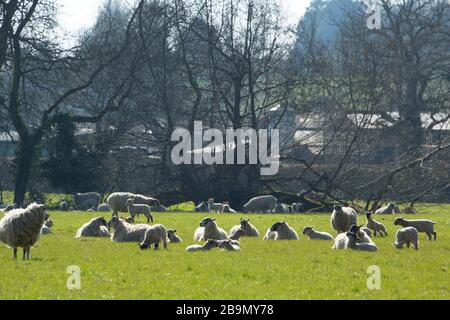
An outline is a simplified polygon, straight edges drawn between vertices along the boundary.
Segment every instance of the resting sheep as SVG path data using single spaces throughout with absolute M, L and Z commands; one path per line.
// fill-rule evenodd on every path
M 118 212 L 128 212 L 127 205 L 127 200 L 131 198 L 134 202 L 134 204 L 145 204 L 151 207 L 154 206 L 159 206 L 160 204 L 159 200 L 155 198 L 143 196 L 144 195 L 129 193 L 117 192 L 112 194 L 107 198 L 107 202 L 112 211 L 112 216 L 118 217 Z
M 75 238 L 88 237 L 108 237 L 111 235 L 110 234 L 107 227 L 107 223 L 104 217 L 99 217 L 91 219 L 91 220 L 80 227 L 77 232 Z
M 362 226 L 359 226 L 353 225 L 349 228 L 349 232 L 351 232 L 357 234 L 357 242 L 360 243 L 373 243 L 373 242 L 366 232 L 363 231 Z M 348 241 L 347 232 L 345 232 L 337 235 L 333 246 L 332 249 L 345 249 L 347 246 Z
M 388 236 L 387 231 L 385 227 L 382 223 L 377 221 L 372 218 L 372 213 L 370 212 L 366 212 L 367 223 L 366 224 L 367 228 L 368 228 L 374 232 L 374 236 L 378 235 L 377 234 L 377 232 L 382 236 Z
M 300 213 L 304 208 L 303 204 L 301 203 L 292 203 L 291 207 L 292 209 L 292 213 Z
M 286 204 L 280 203 L 278 203 L 275 208 L 273 212 L 276 213 L 288 213 L 290 212 L 289 209 Z
M 308 227 L 308 226 L 304 228 L 302 234 L 308 236 L 310 240 L 333 240 L 333 238 L 331 235 L 331 234 L 325 232 L 321 232 L 314 230 L 314 227 Z
M 380 208 L 375 211 L 375 214 L 394 214 L 396 211 L 397 206 L 393 203 L 389 203 L 388 205 Z
M 330 221 L 333 229 L 339 233 L 343 233 L 348 231 L 352 225 L 357 225 L 357 213 L 353 208 L 336 205 L 332 213 Z
M 17 247 L 23 247 L 23 259 L 28 261 L 30 254 L 30 249 L 38 240 L 40 236 L 42 227 L 46 219 L 48 219 L 48 215 L 45 206 L 34 203 L 23 209 L 14 209 L 7 213 L 0 221 L 0 241 L 13 249 L 13 256 L 15 260 L 17 257 Z
M 403 227 L 414 227 L 419 232 L 426 233 L 429 241 L 430 239 L 431 241 L 433 235 L 435 241 L 437 237 L 437 233 L 434 230 L 434 226 L 436 223 L 430 220 L 421 219 L 419 220 L 407 220 L 402 217 L 399 217 L 401 218 L 397 218 L 394 222 L 394 225 L 400 225 Z
M 90 192 L 86 193 L 78 193 L 73 195 L 73 200 L 75 205 L 78 210 L 84 210 L 95 209 L 97 208 L 99 203 L 100 203 L 101 197 L 99 193 L 93 192 Z
M 146 224 L 135 224 L 137 225 L 130 224 L 116 217 L 114 217 L 108 222 L 108 226 L 114 230 L 114 231 L 111 237 L 111 241 L 118 242 L 134 242 L 141 243 L 144 239 L 145 233 L 150 226 Z
M 239 240 L 240 238 L 241 237 L 245 235 L 245 231 L 243 229 L 239 228 L 240 229 L 237 229 L 231 234 L 230 235 L 228 238 L 228 239 L 235 240 Z
M 219 242 L 219 248 L 224 250 L 227 251 L 239 251 L 241 250 L 240 246 L 235 243 L 230 239 L 226 240 L 223 240 Z
M 270 231 L 276 233 L 273 240 L 299 240 L 299 238 L 296 232 L 293 228 L 289 226 L 287 222 L 276 222 L 270 227 Z
M 222 228 L 218 227 L 216 223 L 216 219 L 208 217 L 201 221 L 200 226 L 195 230 L 194 237 L 194 241 L 203 241 L 207 239 L 222 240 L 224 240 L 228 238 L 228 234 Z
M 208 239 L 202 246 L 196 244 L 188 246 L 186 249 L 187 252 L 204 251 L 208 251 L 219 246 L 219 241 L 212 239 Z
M 142 250 L 151 248 L 152 244 L 154 247 L 154 251 L 158 250 L 159 244 L 161 241 L 163 244 L 164 250 L 165 248 L 166 250 L 168 241 L 167 234 L 166 230 L 164 226 L 160 224 L 156 224 L 158 225 L 149 226 L 146 231 L 144 236 L 144 240 L 140 243 L 140 249 Z
M 401 249 L 402 249 L 404 244 L 406 244 L 407 248 L 409 248 L 411 243 L 412 243 L 415 249 L 418 250 L 419 248 L 419 232 L 413 227 L 407 227 L 401 229 L 397 231 L 396 236 L 396 240 L 393 244 L 396 248 Z
M 167 231 L 167 236 L 169 240 L 170 243 L 181 243 L 182 241 L 182 240 L 176 233 L 177 230 L 174 230 L 170 229 L 168 230 Z
M 253 237 L 259 237 L 259 232 L 256 228 L 256 227 L 251 224 L 249 219 L 246 220 L 241 218 L 240 223 L 239 225 L 236 225 L 232 227 L 229 233 L 229 234 L 233 234 L 236 230 L 240 229 L 244 230 L 245 234 L 242 236 Z
M 271 195 L 266 195 L 268 196 L 263 196 L 255 197 L 249 200 L 243 207 L 243 212 L 251 212 L 258 213 L 258 212 L 262 213 L 273 212 L 276 207 L 278 201 L 277 198 Z
M 97 209 L 98 212 L 107 212 L 111 211 L 111 210 L 108 204 L 107 203 L 103 203 L 99 205 Z
M 358 243 L 357 240 L 357 234 L 352 232 L 347 232 L 346 234 L 348 238 L 346 249 L 374 252 L 378 250 L 377 246 L 373 243 Z
M 128 211 L 132 220 L 134 220 L 135 216 L 138 215 L 143 214 L 147 219 L 147 223 L 152 222 L 153 224 L 153 217 L 151 213 L 151 207 L 145 204 L 135 204 L 133 198 L 129 198 L 126 203 Z

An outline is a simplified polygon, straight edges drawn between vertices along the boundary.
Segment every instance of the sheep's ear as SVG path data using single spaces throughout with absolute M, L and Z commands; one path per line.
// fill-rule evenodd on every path
M 216 218 L 212 218 L 211 221 L 216 221 Z
M 176 231 L 178 230 L 173 230 L 174 233 L 178 232 Z

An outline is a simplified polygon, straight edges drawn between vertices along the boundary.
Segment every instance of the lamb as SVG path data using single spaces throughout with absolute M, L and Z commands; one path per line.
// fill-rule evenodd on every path
M 223 249 L 225 251 L 239 251 L 241 250 L 240 246 L 235 243 L 230 239 L 228 239 L 219 242 L 219 248 Z
M 289 226 L 287 222 L 277 222 L 271 226 L 270 231 L 276 233 L 273 240 L 299 240 L 299 238 L 295 230 Z
M 186 249 L 187 252 L 204 251 L 208 251 L 219 246 L 219 240 L 209 239 L 201 246 L 196 244 L 188 246 Z
M 107 212 L 111 211 L 111 209 L 107 203 L 103 203 L 99 205 L 97 209 L 98 212 Z
M 128 212 L 133 220 L 136 215 L 144 214 L 147 219 L 147 223 L 152 222 L 153 224 L 153 217 L 151 213 L 151 207 L 145 204 L 135 204 L 133 198 L 129 198 L 126 203 L 127 205 Z
M 167 245 L 168 241 L 167 234 L 166 230 L 164 226 L 160 224 L 156 224 L 158 225 L 149 226 L 146 231 L 144 236 L 144 240 L 139 245 L 141 250 L 148 249 L 153 245 L 155 251 L 158 250 L 159 244 L 161 241 L 163 244 L 164 249 L 167 249 Z
M 240 220 L 240 224 L 238 225 L 233 226 L 229 233 L 229 234 L 233 234 L 236 230 L 240 229 L 244 230 L 245 234 L 241 236 L 254 237 L 259 237 L 259 232 L 249 221 L 251 220 L 249 219 L 246 220 L 241 218 Z
M 339 233 L 343 233 L 348 231 L 352 225 L 357 225 L 357 213 L 353 208 L 336 205 L 331 216 L 331 220 L 330 220 L 332 228 Z
M 209 212 L 209 208 L 208 203 L 204 201 L 205 202 L 202 202 L 198 205 L 195 207 L 195 212 Z
M 301 203 L 292 203 L 291 207 L 292 209 L 292 213 L 300 213 L 304 208 L 303 204 Z
M 243 210 L 245 212 L 256 212 L 254 213 L 260 212 L 262 213 L 273 212 L 278 202 L 277 198 L 271 195 L 265 195 L 267 196 L 263 196 L 255 197 L 251 199 L 245 204 L 244 203 Z
M 402 249 L 404 244 L 406 244 L 407 248 L 409 248 L 411 243 L 412 243 L 416 251 L 417 250 L 419 249 L 419 233 L 417 229 L 413 227 L 407 227 L 401 229 L 397 231 L 396 236 L 396 241 L 392 244 L 398 249 Z
M 65 201 L 61 201 L 59 205 L 59 210 L 62 211 L 68 211 L 69 207 L 69 203 L 68 202 L 64 200 Z
M 241 237 L 245 235 L 245 231 L 243 229 L 239 228 L 240 229 L 237 229 L 231 234 L 230 235 L 228 238 L 228 239 L 235 240 L 239 240 L 240 238 Z
M 393 203 L 389 203 L 388 205 L 380 208 L 375 211 L 375 214 L 393 214 L 399 209 L 395 209 L 398 207 Z
M 142 243 L 145 237 L 145 233 L 150 226 L 146 224 L 135 224 L 137 225 L 130 224 L 116 217 L 114 217 L 108 222 L 108 226 L 114 230 L 114 232 L 111 237 L 111 241 L 118 242 L 133 242 Z
M 224 202 L 223 213 L 236 213 L 236 211 L 230 207 L 229 203 L 228 202 Z
M 382 223 L 377 221 L 372 218 L 372 213 L 370 212 L 366 212 L 367 223 L 366 224 L 367 228 L 374 231 L 374 236 L 378 235 L 377 234 L 377 232 L 382 236 L 388 236 L 387 231 L 385 227 Z
M 182 241 L 182 240 L 176 233 L 177 230 L 174 230 L 171 229 L 167 230 L 167 235 L 170 243 L 181 243 Z
M 108 230 L 107 223 L 104 217 L 98 217 L 92 219 L 88 222 L 81 226 L 78 230 L 74 238 L 89 237 L 108 237 L 111 235 L 110 234 Z
M 78 193 L 73 195 L 73 199 L 75 206 L 78 210 L 82 210 L 85 211 L 85 210 L 97 208 L 99 203 L 100 203 L 101 197 L 99 193 L 93 192 L 89 192 L 87 193 Z
M 224 240 L 228 238 L 228 234 L 222 228 L 218 227 L 216 223 L 216 219 L 208 217 L 201 221 L 200 225 L 196 230 L 194 234 L 194 241 L 204 241 L 205 239 Z
M 38 240 L 40 236 L 42 226 L 49 217 L 45 207 L 46 206 L 35 203 L 31 203 L 26 209 L 14 209 L 7 213 L 0 221 L 0 241 L 13 249 L 13 256 L 15 260 L 17 257 L 17 247 L 23 247 L 23 260 L 28 260 L 30 256 L 30 249 Z
M 51 219 L 47 219 L 44 223 L 41 229 L 41 235 L 46 235 L 51 233 L 51 229 L 53 226 L 53 220 Z
M 303 234 L 309 237 L 310 240 L 333 240 L 333 238 L 331 235 L 331 234 L 325 232 L 321 232 L 314 230 L 314 227 L 308 227 L 308 226 L 304 228 L 302 234 Z
M 430 220 L 420 219 L 422 220 L 407 220 L 402 217 L 399 217 L 401 218 L 397 218 L 394 222 L 394 225 L 400 225 L 403 227 L 414 227 L 418 232 L 422 232 L 427 234 L 428 240 L 431 240 L 433 235 L 435 241 L 437 237 L 437 233 L 434 230 L 434 226 L 436 223 Z
M 348 238 L 346 249 L 350 249 L 364 251 L 374 252 L 378 251 L 378 250 L 377 246 L 373 243 L 358 243 L 357 240 L 357 234 L 352 232 L 347 232 L 346 234 Z
M 212 212 L 223 213 L 224 208 L 224 204 L 220 203 L 214 203 L 214 199 L 212 198 L 211 197 L 208 201 L 209 212 L 211 213 Z
M 107 198 L 107 202 L 112 211 L 112 216 L 118 217 L 118 212 L 128 212 L 127 205 L 127 200 L 131 198 L 134 202 L 134 204 L 145 204 L 151 207 L 154 206 L 159 206 L 160 204 L 159 200 L 155 198 L 143 196 L 144 195 L 129 193 L 117 192 L 112 194 Z
M 350 232 L 357 234 L 357 242 L 360 243 L 370 243 L 374 244 L 370 237 L 367 233 L 363 231 L 363 227 L 361 226 L 352 225 L 349 229 L 349 233 Z M 333 246 L 332 249 L 345 249 L 347 246 L 348 241 L 347 232 L 345 232 L 337 235 Z
M 367 236 L 372 237 L 372 231 L 368 228 L 363 226 L 363 227 L 360 228 L 361 231 L 367 234 Z

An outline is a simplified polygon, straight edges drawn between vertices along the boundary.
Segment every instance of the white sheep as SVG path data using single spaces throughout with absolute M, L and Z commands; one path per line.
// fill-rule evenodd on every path
M 394 222 L 394 225 L 400 225 L 403 227 L 413 227 L 418 230 L 417 231 L 422 233 L 426 233 L 428 240 L 431 240 L 433 235 L 435 241 L 437 237 L 437 233 L 434 230 L 434 225 L 437 223 L 430 220 L 423 219 L 417 220 L 407 220 L 402 217 L 399 217 L 401 218 L 397 218 Z
M 88 222 L 82 225 L 78 230 L 75 236 L 75 238 L 87 237 L 109 237 L 110 235 L 107 227 L 107 223 L 104 217 L 98 217 L 92 219 Z
M 209 212 L 223 213 L 224 208 L 224 204 L 222 203 L 214 203 L 214 199 L 212 198 L 211 197 L 208 201 L 208 204 Z
M 83 210 L 83 211 L 91 209 L 95 209 L 97 208 L 99 203 L 100 203 L 101 197 L 99 193 L 93 192 L 90 192 L 86 193 L 78 193 L 73 195 L 73 200 L 75 205 L 78 210 Z
M 165 250 L 166 250 L 168 241 L 167 234 L 166 230 L 164 226 L 160 224 L 156 224 L 158 225 L 149 226 L 146 231 L 144 236 L 144 240 L 140 243 L 140 249 L 142 250 L 151 248 L 152 244 L 154 247 L 154 251 L 158 250 L 159 244 L 161 241 Z
M 243 211 L 246 212 L 262 213 L 273 212 L 276 206 L 278 201 L 277 198 L 271 195 L 267 195 L 265 196 L 261 196 L 255 197 L 249 200 L 243 207 Z
M 128 212 L 129 213 L 132 220 L 134 220 L 134 216 L 142 214 L 147 218 L 147 223 L 152 222 L 153 224 L 153 217 L 151 213 L 151 207 L 145 204 L 135 204 L 133 198 L 129 198 L 126 203 Z
M 26 209 L 14 209 L 7 213 L 0 221 L 0 241 L 13 249 L 13 255 L 15 260 L 17 257 L 17 247 L 23 247 L 23 259 L 28 261 L 30 254 L 30 249 L 38 240 L 40 236 L 42 226 L 47 218 L 48 220 L 48 215 L 45 206 L 36 203 L 32 203 Z
M 224 202 L 223 213 L 236 213 L 236 210 L 232 209 L 229 204 L 228 202 Z
M 375 212 L 375 214 L 394 214 L 398 210 L 397 206 L 393 203 L 390 203 L 386 206 L 378 208 Z
M 203 245 L 198 245 L 196 244 L 188 246 L 186 249 L 187 252 L 204 251 L 208 251 L 214 248 L 218 247 L 220 241 L 212 239 L 208 239 Z
M 276 233 L 273 240 L 299 240 L 299 238 L 296 232 L 293 228 L 289 226 L 287 222 L 276 222 L 270 227 L 270 231 Z
M 264 234 L 263 240 L 275 240 L 275 238 L 277 234 L 277 233 L 271 230 L 271 228 L 270 226 L 267 230 L 265 236 Z
M 377 235 L 377 231 L 381 236 L 388 236 L 386 228 L 382 223 L 377 221 L 372 218 L 372 213 L 370 212 L 366 212 L 366 215 L 367 221 L 366 225 L 368 229 L 373 230 L 375 236 Z
M 357 234 L 352 232 L 347 232 L 346 234 L 348 238 L 346 249 L 348 249 L 364 251 L 374 252 L 378 251 L 378 250 L 377 246 L 373 243 L 358 243 L 357 240 Z
M 363 226 L 360 230 L 364 232 L 370 237 L 372 237 L 372 231 L 368 228 Z
M 111 209 L 107 203 L 103 203 L 101 204 L 97 207 L 97 211 L 100 212 L 107 212 L 111 211 Z
M 415 249 L 418 250 L 419 248 L 419 233 L 416 228 L 412 227 L 407 227 L 401 229 L 397 231 L 396 236 L 396 240 L 393 244 L 396 248 L 401 249 L 402 249 L 404 244 L 406 244 L 407 248 L 409 248 L 411 243 L 412 243 Z
M 361 226 L 352 225 L 349 229 L 348 231 L 357 234 L 357 242 L 360 243 L 370 243 L 374 244 L 370 237 L 367 233 L 363 231 L 363 227 Z M 348 241 L 347 232 L 345 232 L 337 235 L 333 246 L 332 249 L 345 249 L 347 246 Z
M 62 211 L 68 211 L 69 207 L 69 203 L 68 202 L 64 200 L 65 201 L 61 201 L 59 205 L 59 210 Z
M 209 212 L 209 207 L 207 202 L 204 201 L 202 202 L 198 205 L 195 208 L 195 212 Z
M 118 212 L 128 212 L 127 205 L 127 200 L 131 198 L 134 202 L 134 204 L 145 204 L 151 207 L 154 206 L 159 206 L 160 204 L 159 200 L 155 198 L 143 196 L 144 195 L 129 193 L 117 192 L 112 194 L 107 198 L 107 202 L 112 211 L 112 215 L 118 217 Z
M 242 236 L 253 237 L 259 237 L 260 234 L 256 227 L 249 222 L 251 220 L 249 219 L 246 220 L 241 218 L 240 220 L 240 224 L 238 225 L 233 226 L 230 231 L 229 234 L 233 234 L 236 230 L 240 229 L 244 230 L 245 234 Z
M 130 224 L 116 217 L 114 217 L 108 222 L 108 226 L 114 230 L 114 231 L 111 237 L 111 241 L 118 242 L 132 242 L 141 243 L 144 239 L 145 233 L 150 226 L 146 224 L 135 224 L 137 225 Z
M 241 228 L 238 229 L 237 229 L 232 233 L 229 234 L 231 235 L 227 238 L 233 240 L 238 240 L 241 238 L 239 237 L 245 236 L 246 232 Z
M 333 239 L 332 235 L 326 232 L 322 232 L 314 230 L 314 227 L 308 227 L 308 226 L 304 228 L 302 234 L 308 236 L 310 240 L 333 240 Z
M 201 221 L 200 226 L 195 230 L 194 237 L 194 241 L 203 241 L 209 239 L 220 240 L 224 240 L 228 238 L 228 234 L 221 228 L 217 226 L 215 218 L 210 218 L 208 217 Z
M 290 211 L 286 204 L 281 203 L 277 203 L 277 204 L 274 210 L 272 211 L 275 213 L 289 213 Z
M 170 243 L 181 243 L 182 241 L 182 239 L 176 234 L 177 230 L 174 230 L 171 229 L 167 230 L 167 235 Z
M 292 203 L 291 207 L 292 209 L 291 208 L 292 213 L 300 213 L 304 208 L 303 204 L 301 203 Z
M 230 239 L 225 240 L 219 241 L 219 248 L 224 250 L 227 251 L 240 251 L 241 249 L 239 245 L 238 245 Z
M 332 228 L 339 233 L 343 233 L 348 231 L 352 225 L 357 225 L 357 213 L 353 208 L 336 205 L 331 215 L 331 219 L 330 220 Z

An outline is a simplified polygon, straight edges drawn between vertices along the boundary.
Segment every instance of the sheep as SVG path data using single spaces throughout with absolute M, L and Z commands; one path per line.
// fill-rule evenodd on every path
M 372 231 L 368 228 L 363 226 L 360 230 L 363 232 L 364 232 L 368 235 L 366 236 L 372 237 Z
M 357 234 L 358 237 L 357 240 L 358 243 L 370 243 L 374 244 L 370 237 L 367 233 L 363 231 L 363 227 L 361 226 L 352 225 L 349 229 L 348 231 Z M 347 232 L 345 232 L 337 235 L 333 246 L 332 249 L 345 249 L 347 246 L 348 241 Z
M 160 204 L 159 200 L 155 198 L 143 196 L 144 195 L 129 193 L 117 192 L 112 194 L 107 198 L 107 202 L 112 212 L 112 216 L 118 217 L 118 212 L 128 212 L 127 205 L 127 200 L 131 198 L 134 202 L 134 204 L 145 204 L 151 207 L 154 206 L 159 206 Z
M 228 235 L 225 230 L 217 226 L 216 222 L 216 219 L 208 217 L 201 221 L 200 225 L 196 230 L 194 234 L 194 241 L 203 241 L 206 239 L 224 240 L 228 238 Z
M 167 207 L 166 207 L 161 204 L 158 205 L 153 208 L 154 213 L 155 212 L 166 212 L 168 210 Z
M 209 212 L 209 208 L 208 203 L 204 201 L 205 202 L 202 202 L 198 205 L 195 207 L 195 212 Z
M 332 213 L 330 221 L 333 229 L 337 231 L 338 234 L 343 233 L 348 231 L 352 225 L 357 225 L 357 214 L 355 210 L 349 207 L 345 207 L 336 205 Z
M 188 246 L 186 249 L 187 252 L 204 251 L 208 251 L 219 246 L 219 241 L 212 239 L 208 239 L 202 246 L 196 244 Z
M 241 250 L 240 246 L 234 243 L 233 243 L 231 239 L 227 239 L 219 242 L 219 248 L 224 250 L 225 251 L 239 251 Z
M 372 218 L 372 213 L 370 212 L 366 212 L 367 223 L 366 224 L 367 228 L 374 231 L 374 236 L 378 235 L 377 234 L 377 232 L 382 236 L 388 236 L 386 228 L 382 223 L 377 221 Z
M 126 203 L 128 211 L 128 212 L 130 214 L 132 221 L 136 215 L 144 214 L 147 219 L 147 223 L 152 222 L 153 224 L 153 217 L 151 213 L 151 207 L 145 204 L 135 204 L 133 198 L 129 198 Z
M 409 248 L 411 243 L 412 243 L 416 251 L 417 250 L 419 249 L 419 233 L 417 229 L 413 227 L 407 227 L 405 228 L 399 229 L 396 233 L 396 241 L 392 244 L 398 249 L 402 249 L 404 244 L 406 244 L 407 248 Z
M 277 234 L 277 233 L 271 230 L 271 227 L 269 227 L 266 232 L 265 237 L 264 235 L 263 240 L 275 240 L 275 238 Z
M 405 214 L 416 214 L 416 210 L 413 207 L 409 206 L 410 207 L 405 207 L 402 212 Z
M 245 231 L 243 229 L 239 228 L 240 229 L 237 229 L 231 234 L 230 235 L 228 238 L 228 239 L 235 240 L 239 240 L 240 238 L 241 237 L 245 235 Z
M 260 212 L 262 213 L 273 212 L 278 202 L 277 198 L 271 195 L 265 195 L 267 196 L 263 196 L 255 197 L 249 200 L 243 207 L 243 212 L 256 212 L 254 213 Z
M 358 243 L 357 240 L 357 234 L 352 232 L 347 232 L 346 234 L 348 238 L 346 249 L 358 250 L 363 251 L 374 252 L 378 251 L 378 250 L 377 246 L 373 243 Z
M 209 212 L 211 213 L 212 212 L 223 213 L 224 208 L 224 204 L 220 203 L 214 203 L 214 199 L 212 198 L 211 197 L 208 201 Z
M 230 231 L 229 234 L 233 234 L 236 230 L 240 229 L 244 230 L 245 234 L 241 236 L 254 237 L 259 237 L 259 232 L 249 221 L 251 220 L 249 219 L 246 220 L 241 218 L 240 220 L 240 224 L 238 225 L 233 226 Z
M 111 209 L 107 203 L 103 203 L 101 204 L 97 207 L 97 211 L 100 212 L 110 212 L 111 210 Z
M 99 203 L 100 203 L 101 197 L 99 193 L 93 192 L 89 192 L 87 193 L 78 193 L 73 195 L 73 200 L 75 205 L 78 210 L 85 210 L 97 208 Z
M 274 210 L 272 211 L 275 213 L 289 213 L 289 210 L 287 206 L 286 205 L 286 204 L 281 203 L 277 203 L 277 204 Z
M 314 230 L 314 227 L 308 227 L 308 226 L 304 228 L 302 234 L 308 236 L 310 240 L 333 240 L 333 238 L 331 234 L 325 232 L 321 232 Z
M 114 217 L 108 222 L 108 226 L 114 230 L 114 231 L 111 237 L 111 241 L 116 242 L 135 242 L 142 243 L 145 237 L 145 233 L 150 226 L 146 224 L 135 224 L 137 225 L 130 224 L 116 217 Z
M 68 202 L 64 200 L 65 201 L 61 201 L 59 205 L 59 210 L 62 211 L 68 211 L 69 207 L 69 203 Z
M 224 205 L 223 208 L 223 213 L 236 213 L 236 211 L 230 207 L 229 203 L 228 202 L 224 202 L 223 205 Z
M 299 240 L 299 238 L 296 232 L 293 228 L 289 226 L 287 222 L 276 222 L 271 226 L 270 231 L 272 232 L 276 232 L 276 234 L 273 240 Z
M 51 219 L 47 219 L 44 223 L 41 229 L 41 235 L 46 235 L 51 233 L 51 229 L 53 226 L 53 220 Z
M 427 234 L 428 240 L 431 240 L 433 235 L 435 241 L 437 237 L 437 233 L 434 230 L 434 225 L 437 223 L 430 220 L 420 219 L 422 220 L 407 220 L 402 217 L 399 217 L 401 218 L 397 218 L 394 222 L 394 225 L 400 225 L 403 227 L 412 227 L 416 228 L 418 232 L 422 232 Z
M 176 234 L 177 230 L 174 230 L 171 229 L 167 230 L 167 235 L 170 243 L 181 243 L 182 241 L 182 239 Z
M 377 209 L 375 212 L 375 214 L 394 214 L 397 209 L 396 205 L 393 203 L 389 203 L 388 205 Z
M 111 235 L 110 234 L 107 227 L 107 223 L 104 217 L 98 217 L 92 219 L 88 222 L 82 225 L 78 230 L 74 238 L 89 237 L 108 237 Z
M 0 221 L 0 241 L 13 249 L 13 256 L 15 260 L 17 257 L 17 247 L 23 247 L 23 260 L 28 260 L 30 256 L 30 249 L 38 240 L 40 236 L 42 226 L 49 217 L 45 207 L 46 206 L 35 203 L 31 203 L 26 209 L 14 209 L 7 213 Z
M 303 204 L 301 203 L 292 203 L 291 207 L 292 209 L 292 213 L 300 213 L 304 208 Z
M 163 244 L 164 249 L 167 249 L 167 245 L 168 241 L 167 234 L 166 230 L 164 226 L 160 224 L 156 224 L 158 225 L 149 226 L 146 231 L 144 236 L 144 240 L 139 244 L 140 249 L 142 250 L 149 249 L 153 244 L 154 246 L 154 251 L 158 250 L 159 244 L 161 241 Z

